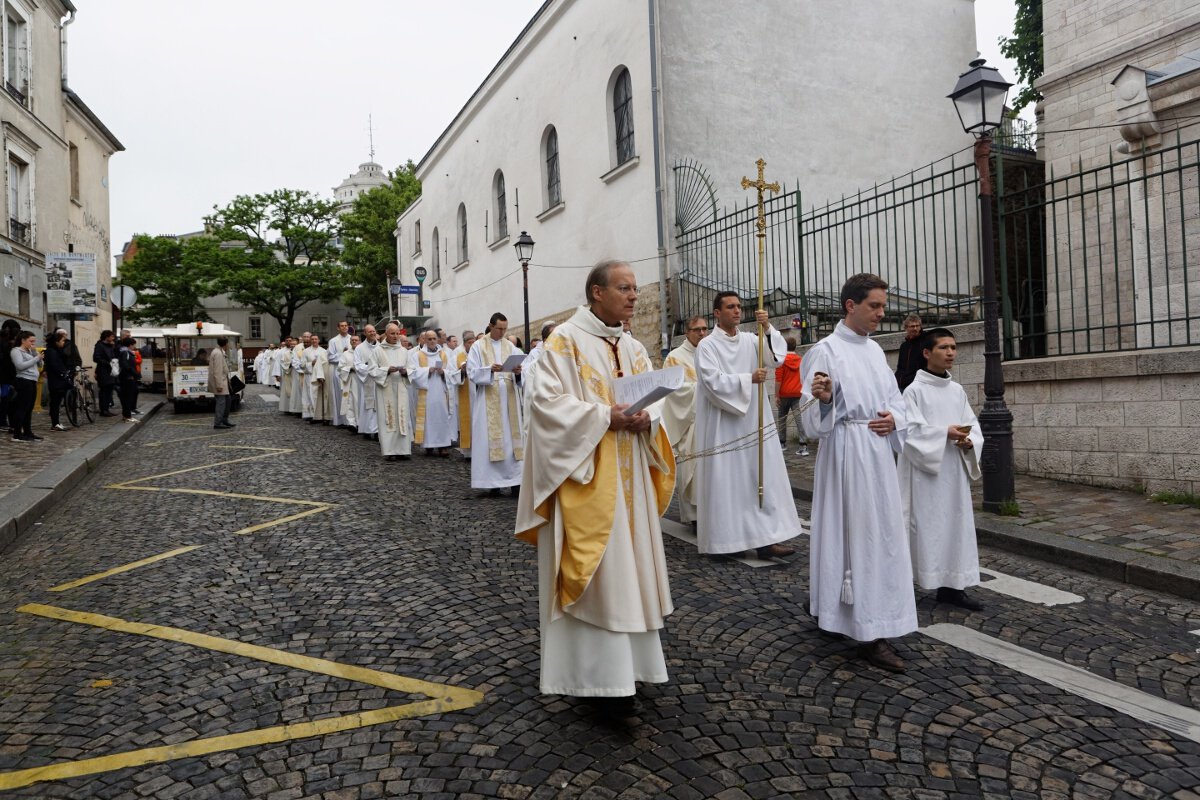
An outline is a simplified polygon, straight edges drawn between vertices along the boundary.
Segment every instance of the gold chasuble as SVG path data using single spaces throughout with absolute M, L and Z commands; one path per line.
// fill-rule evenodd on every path
M 457 389 L 458 396 L 457 408 L 459 428 L 459 447 L 464 450 L 468 450 L 471 446 L 471 432 L 470 385 L 468 380 L 463 377 Z M 467 352 L 464 350 L 457 353 L 454 363 L 461 372 L 467 360 Z
M 587 307 L 580 307 L 570 321 L 559 326 L 544 343 L 531 409 L 516 524 L 516 537 L 544 548 L 539 537 L 552 537 L 554 545 L 553 597 L 543 597 L 542 627 L 565 615 L 607 631 L 636 633 L 659 630 L 672 607 L 659 521 L 671 500 L 675 479 L 675 461 L 667 434 L 659 422 L 658 404 L 648 409 L 654 424 L 644 433 L 609 431 L 610 409 L 614 403 L 613 382 L 619 372 L 629 375 L 653 370 L 644 347 L 633 337 L 621 335 L 621 328 L 607 328 Z

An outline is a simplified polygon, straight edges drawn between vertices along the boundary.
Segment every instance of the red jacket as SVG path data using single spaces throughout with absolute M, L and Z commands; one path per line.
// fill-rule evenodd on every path
M 800 397 L 802 392 L 802 383 L 800 374 L 801 362 L 801 357 L 793 352 L 786 355 L 782 364 L 776 368 L 775 377 L 779 397 Z

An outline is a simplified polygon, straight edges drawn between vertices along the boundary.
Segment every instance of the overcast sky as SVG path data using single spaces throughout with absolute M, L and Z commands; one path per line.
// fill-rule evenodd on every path
M 164 0 L 107 0 L 76 3 L 81 10 L 69 30 L 68 82 L 127 148 L 110 162 L 112 254 L 136 233 L 180 233 L 200 229 L 202 216 L 236 196 L 287 187 L 316 191 L 326 196 L 368 156 L 368 114 L 373 117 L 376 160 L 389 170 L 409 159 L 418 161 L 526 24 L 543 0 L 337 0 L 209 0 L 199 3 Z M 996 37 L 1012 33 L 1013 0 L 976 0 L 977 40 L 981 54 L 1013 81 L 1016 68 L 999 57 Z

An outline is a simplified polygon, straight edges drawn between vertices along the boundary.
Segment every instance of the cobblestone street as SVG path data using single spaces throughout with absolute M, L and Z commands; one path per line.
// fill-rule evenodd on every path
M 991 578 L 975 593 L 987 606 L 975 614 L 940 606 L 918 591 L 921 631 L 897 643 L 911 667 L 904 675 L 887 674 L 856 659 L 853 643 L 820 633 L 807 611 L 807 541 L 786 565 L 755 569 L 740 561 L 703 557 L 682 540 L 666 539 L 675 610 L 663 638 L 671 680 L 641 691 L 642 710 L 627 726 L 604 723 L 574 699 L 538 695 L 536 552 L 512 537 L 513 498 L 486 498 L 470 490 L 468 464 L 416 456 L 411 462 L 383 463 L 376 444 L 342 431 L 280 416 L 254 386 L 233 431 L 213 431 L 210 417 L 160 412 L 6 555 L 0 595 L 0 795 L 31 798 L 241 798 L 353 800 L 390 797 L 683 798 L 1161 798 L 1200 800 L 1200 619 L 1200 605 L 986 548 L 980 557 Z M 1021 593 L 1035 583 L 1058 600 Z M 1007 650 L 1006 657 L 980 655 L 984 646 Z

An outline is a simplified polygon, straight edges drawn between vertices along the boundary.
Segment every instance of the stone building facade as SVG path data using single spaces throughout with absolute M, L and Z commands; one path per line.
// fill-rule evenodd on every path
M 768 176 L 793 186 L 799 177 L 814 201 L 903 172 L 962 148 L 962 130 L 944 94 L 976 52 L 972 0 L 914 0 L 904 3 L 799 3 L 781 0 L 736 5 L 714 0 L 670 3 L 659 0 L 547 0 L 416 167 L 424 194 L 400 217 L 397 234 L 401 281 L 412 286 L 416 267 L 428 270 L 423 294 L 435 323 L 449 329 L 481 329 L 492 311 L 502 310 L 514 329 L 523 327 L 521 274 L 512 246 L 522 230 L 537 242 L 529 280 L 530 319 L 567 316 L 580 301 L 587 267 L 606 257 L 631 258 L 641 290 L 634 333 L 653 354 L 665 348 L 673 278 L 681 270 L 673 251 L 677 224 L 672 166 L 685 158 L 702 163 L 710 176 L 714 203 L 743 204 L 742 176 L 754 174 L 756 158 L 768 161 Z M 416 315 L 416 298 L 403 295 L 401 314 Z M 883 128 L 888 129 L 887 146 L 879 146 Z
M 110 257 L 108 165 L 110 156 L 125 149 L 99 118 L 69 86 L 67 79 L 67 30 L 77 10 L 70 0 L 7 0 L 1 5 L 0 67 L 5 75 L 0 92 L 0 128 L 5 158 L 3 214 L 0 218 L 0 319 L 13 319 L 42 338 L 56 327 L 72 328 L 72 320 L 50 316 L 46 306 L 46 255 L 54 252 L 94 253 L 97 267 L 97 314 L 90 320 L 74 320 L 75 339 L 86 361 L 101 330 L 113 324 L 108 300 L 111 284 L 108 268 Z

